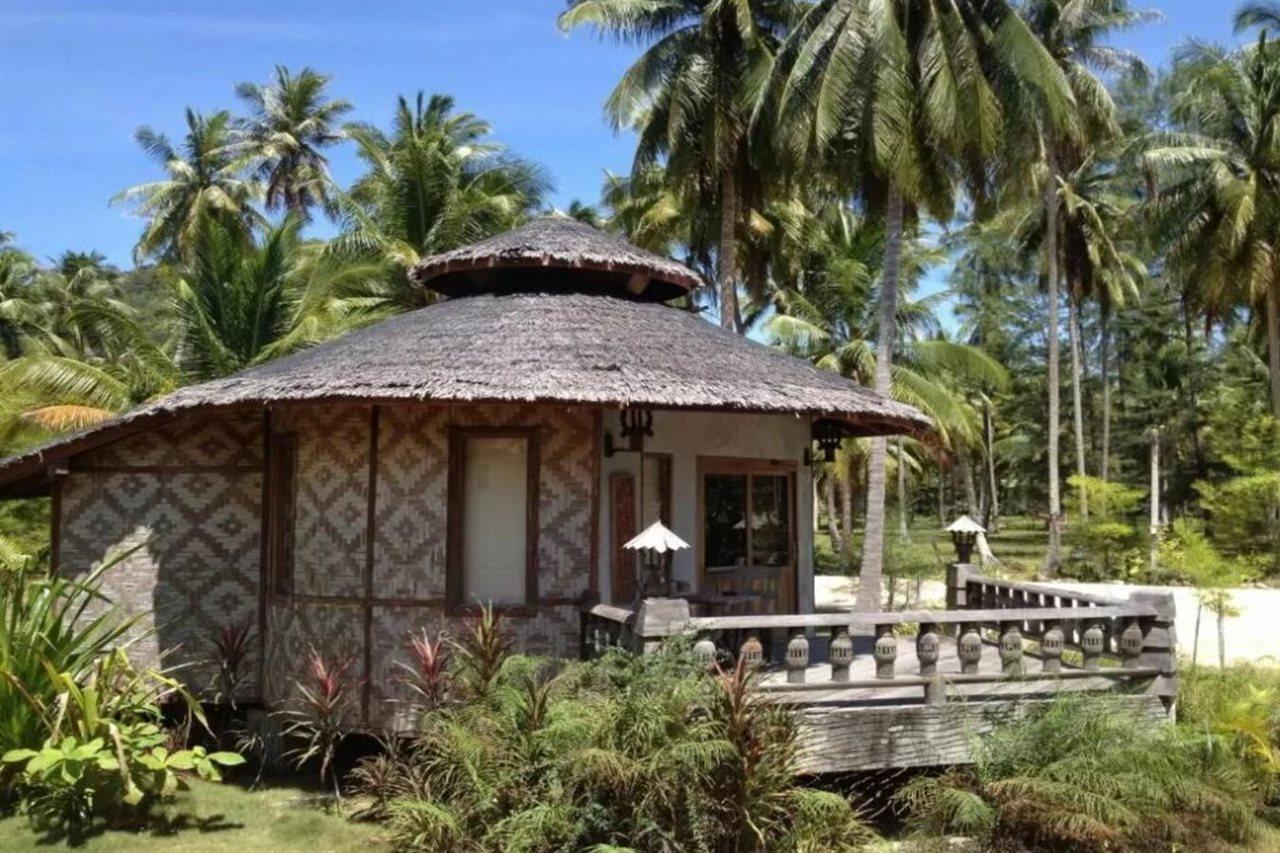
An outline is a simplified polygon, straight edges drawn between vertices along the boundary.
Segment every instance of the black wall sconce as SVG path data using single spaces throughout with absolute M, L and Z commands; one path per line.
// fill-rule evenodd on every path
M 813 422 L 811 431 L 811 442 L 815 443 L 822 454 L 822 460 L 826 462 L 834 461 L 836 453 L 843 439 L 849 435 L 849 430 L 847 426 L 838 421 L 824 419 Z M 804 463 L 811 466 L 817 459 L 810 448 L 806 447 L 804 455 Z
M 615 444 L 612 433 L 606 431 L 604 437 L 604 453 L 606 457 L 611 457 L 619 452 L 643 452 L 644 438 L 653 436 L 653 414 L 651 410 L 626 408 L 620 412 L 620 436 L 626 440 L 627 446 L 623 447 Z

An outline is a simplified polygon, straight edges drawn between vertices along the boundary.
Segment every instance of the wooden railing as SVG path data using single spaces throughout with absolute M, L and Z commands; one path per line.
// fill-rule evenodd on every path
M 786 692 L 908 686 L 923 687 L 926 702 L 944 702 L 948 685 L 1017 681 L 1098 678 L 1137 683 L 1171 703 L 1176 692 L 1173 596 L 1169 594 L 1136 592 L 1124 599 L 1071 591 L 1055 586 L 999 580 L 979 575 L 972 566 L 956 565 L 948 572 L 947 609 L 936 610 L 690 617 L 687 603 L 680 599 L 646 599 L 636 611 L 600 604 L 583 612 L 583 656 L 592 657 L 613 646 L 648 652 L 672 636 L 694 637 L 694 654 L 709 667 L 739 657 L 762 669 L 785 671 L 785 678 L 762 679 L 761 690 Z M 854 677 L 855 646 L 869 644 L 875 677 Z M 942 643 L 954 643 L 959 671 L 939 672 Z M 914 643 L 915 671 L 901 672 L 898 653 L 904 643 Z M 989 662 L 993 647 L 1000 666 L 980 667 L 985 657 Z M 1038 659 L 1040 666 L 1028 669 L 1026 658 Z M 828 663 L 830 672 L 813 666 Z

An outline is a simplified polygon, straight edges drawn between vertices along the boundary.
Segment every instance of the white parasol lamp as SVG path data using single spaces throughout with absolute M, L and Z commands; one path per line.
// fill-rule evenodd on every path
M 688 548 L 688 544 L 659 521 L 656 521 L 622 546 L 622 548 L 643 553 L 645 589 L 659 588 L 665 591 L 670 588 L 670 578 L 665 577 L 664 562 L 660 556 L 666 553 Z

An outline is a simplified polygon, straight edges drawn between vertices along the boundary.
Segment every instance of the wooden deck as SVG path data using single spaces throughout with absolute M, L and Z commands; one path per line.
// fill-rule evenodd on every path
M 695 653 L 709 665 L 741 655 L 758 668 L 761 696 L 796 708 L 802 730 L 800 772 L 817 773 L 964 763 L 972 759 L 974 744 L 996 726 L 1014 720 L 1065 692 L 1104 694 L 1137 718 L 1156 722 L 1170 719 L 1176 690 L 1172 600 L 1141 592 L 1126 600 L 981 577 L 970 566 L 956 565 L 949 576 L 948 608 L 938 611 L 804 614 L 690 618 L 687 604 L 678 599 L 647 599 L 636 611 L 599 605 L 583 614 L 583 654 L 588 657 L 613 644 L 650 651 L 672 636 L 696 636 Z

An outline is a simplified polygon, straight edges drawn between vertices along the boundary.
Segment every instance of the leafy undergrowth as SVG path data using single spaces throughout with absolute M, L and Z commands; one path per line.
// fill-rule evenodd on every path
M 314 792 L 285 783 L 249 791 L 230 783 L 219 785 L 193 781 L 188 795 L 178 804 L 159 807 L 147 827 L 137 830 L 104 830 L 89 835 L 77 849 L 97 853 L 140 853 L 181 850 L 185 853 L 249 853 L 253 851 L 272 851 L 276 853 L 353 853 L 384 848 L 376 826 L 352 822 L 320 805 L 324 799 Z M 0 820 L 0 848 L 10 853 L 33 853 L 57 848 L 64 840 L 35 832 L 23 817 L 10 817 Z

